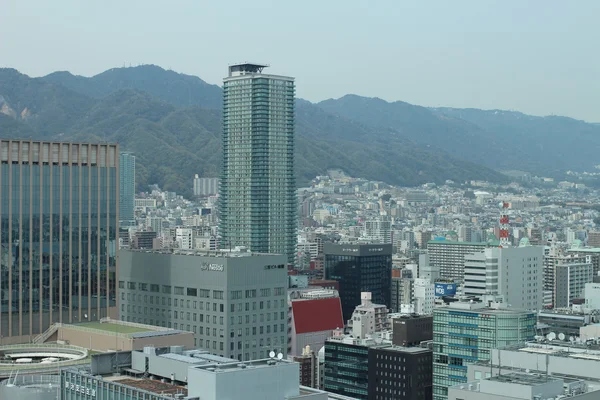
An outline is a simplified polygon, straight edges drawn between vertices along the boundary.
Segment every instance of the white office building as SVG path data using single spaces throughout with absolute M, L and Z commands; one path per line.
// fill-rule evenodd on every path
M 593 266 L 589 256 L 586 256 L 586 262 L 569 262 L 556 265 L 555 270 L 554 308 L 565 308 L 570 306 L 573 300 L 583 297 L 586 284 L 593 281 Z
M 480 252 L 465 255 L 465 278 L 463 294 L 470 296 L 502 296 L 504 302 L 511 307 L 520 309 L 533 310 L 540 310 L 543 305 L 543 281 L 544 277 L 543 254 L 543 246 L 528 246 L 525 241 L 521 247 L 495 248 L 488 248 Z
M 414 309 L 415 313 L 423 315 L 428 315 L 433 313 L 433 310 L 435 298 L 434 285 L 429 279 L 425 278 L 415 278 L 414 281 L 414 290 L 413 299 Z

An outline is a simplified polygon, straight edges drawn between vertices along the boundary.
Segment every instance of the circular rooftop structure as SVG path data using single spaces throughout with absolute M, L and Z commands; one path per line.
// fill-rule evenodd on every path
M 60 367 L 83 364 L 89 361 L 88 356 L 88 350 L 80 347 L 64 345 L 42 344 L 25 344 L 19 345 L 0 346 L 0 377 L 10 375 L 11 371 L 14 373 L 16 371 L 27 372 L 24 370 L 39 372 L 47 369 L 55 370 Z

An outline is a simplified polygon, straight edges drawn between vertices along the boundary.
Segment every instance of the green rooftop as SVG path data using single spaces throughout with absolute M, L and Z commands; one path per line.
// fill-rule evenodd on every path
M 149 329 L 141 327 L 130 326 L 112 323 L 110 322 L 100 323 L 102 322 L 89 322 L 85 323 L 77 324 L 76 326 L 85 328 L 101 330 L 110 333 L 132 334 L 136 333 L 153 331 Z

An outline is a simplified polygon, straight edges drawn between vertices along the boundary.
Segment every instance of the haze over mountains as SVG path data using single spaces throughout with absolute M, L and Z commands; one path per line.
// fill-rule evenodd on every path
M 443 108 L 432 109 L 401 102 L 386 102 L 380 99 L 348 95 L 336 100 L 328 100 L 315 104 L 299 99 L 297 103 L 297 176 L 299 186 L 330 168 L 340 168 L 350 175 L 401 185 L 414 185 L 427 182 L 460 181 L 471 179 L 502 181 L 506 179 L 498 170 L 519 170 L 547 176 L 567 170 L 591 170 L 597 162 L 597 149 L 600 145 L 600 126 L 564 117 L 534 117 L 514 112 Z M 115 68 L 90 78 L 75 76 L 67 72 L 56 72 L 42 78 L 31 78 L 11 69 L 0 69 L 0 136 L 77 141 L 85 140 L 119 142 L 121 149 L 136 152 L 138 189 L 145 190 L 147 184 L 157 183 L 164 189 L 190 194 L 192 175 L 218 176 L 221 158 L 221 119 L 222 89 L 195 77 L 168 71 L 156 66 L 147 65 L 131 68 Z

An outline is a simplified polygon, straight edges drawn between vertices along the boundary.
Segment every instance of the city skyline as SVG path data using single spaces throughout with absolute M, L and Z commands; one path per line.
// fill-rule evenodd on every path
M 76 74 L 89 76 L 117 66 L 153 63 L 201 78 L 212 84 L 219 84 L 222 77 L 222 64 L 248 60 L 268 60 L 302 82 L 297 96 L 315 102 L 351 93 L 393 101 L 400 100 L 425 106 L 514 110 L 533 115 L 563 115 L 592 122 L 600 122 L 600 114 L 595 106 L 600 91 L 599 58 L 589 51 L 600 33 L 594 19 L 600 5 L 591 1 L 568 3 L 554 1 L 506 2 L 484 2 L 468 1 L 452 4 L 436 1 L 414 3 L 382 2 L 365 9 L 359 4 L 305 3 L 301 6 L 271 5 L 265 14 L 260 7 L 239 6 L 245 11 L 233 16 L 229 14 L 230 4 L 201 4 L 185 0 L 177 7 L 145 10 L 145 18 L 137 18 L 138 9 L 134 2 L 123 4 L 113 1 L 103 5 L 67 0 L 61 15 L 42 1 L 10 2 L 4 10 L 0 34 L 8 39 L 17 31 L 29 41 L 27 53 L 17 40 L 4 40 L 0 45 L 4 64 L 37 77 L 58 70 L 70 70 Z M 217 21 L 226 16 L 242 29 L 263 36 L 271 35 L 272 48 L 237 40 L 237 35 Z M 295 22 L 289 35 L 273 35 L 273 30 L 287 30 L 289 15 L 295 15 L 297 21 L 311 20 L 311 27 Z M 115 28 L 106 33 L 101 24 L 109 18 Z M 321 61 L 319 68 L 308 68 L 315 58 Z M 61 21 L 66 30 L 56 29 L 56 20 Z M 197 37 L 212 37 L 206 41 L 196 41 Z M 194 56 L 189 54 L 190 47 L 196 49 Z M 120 13 L 112 12 L 118 4 Z M 205 21 L 195 24 L 199 17 Z

